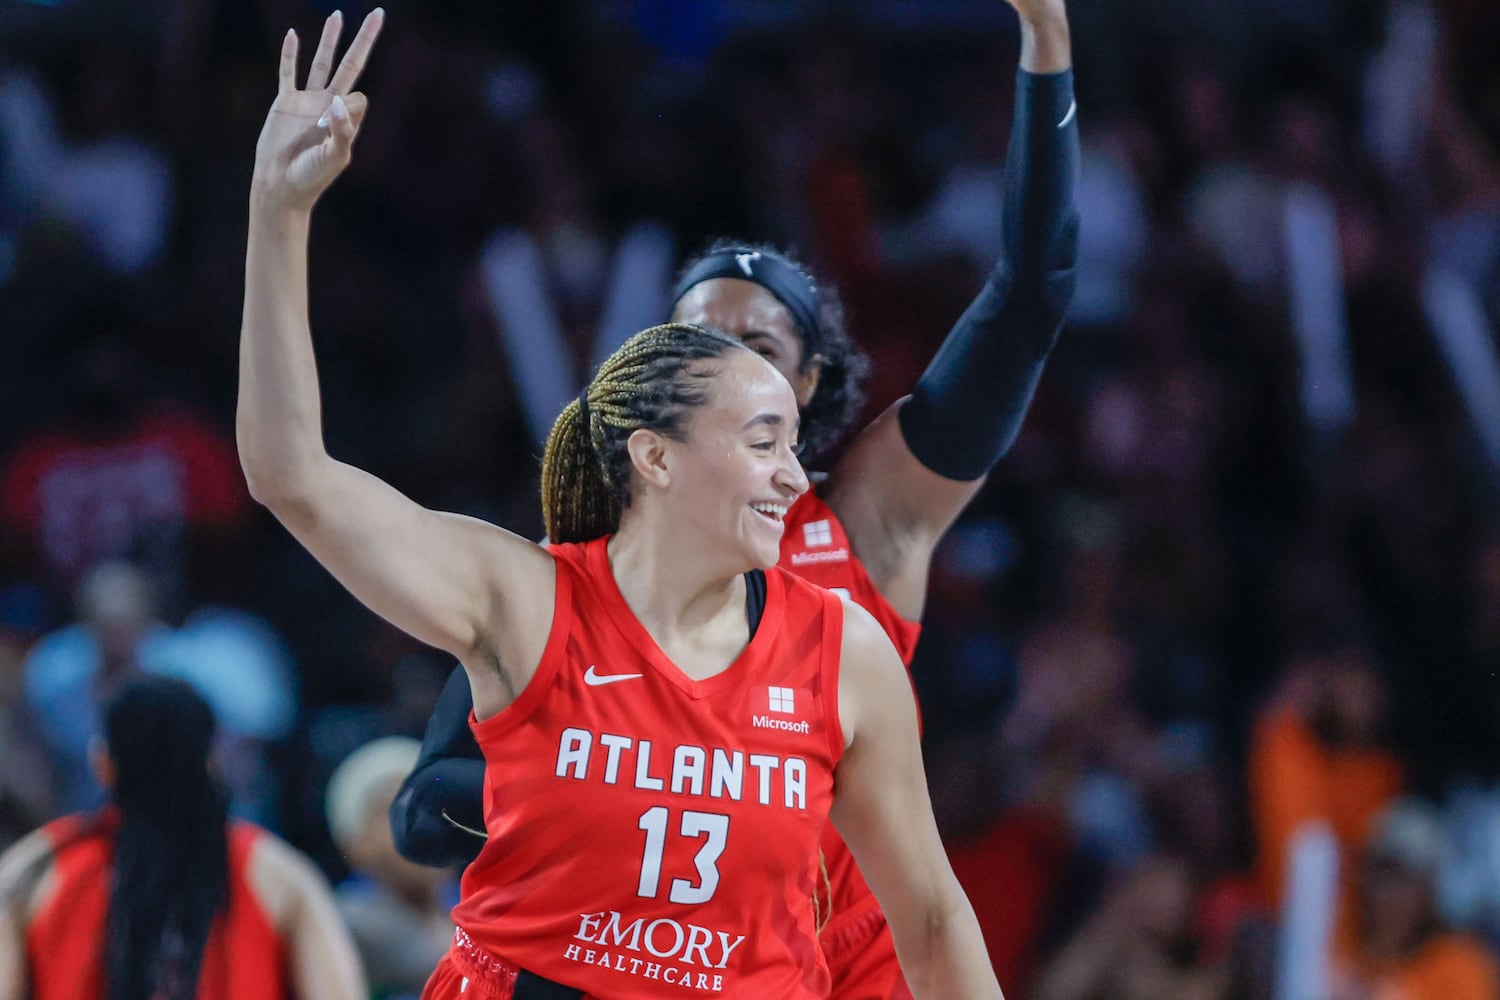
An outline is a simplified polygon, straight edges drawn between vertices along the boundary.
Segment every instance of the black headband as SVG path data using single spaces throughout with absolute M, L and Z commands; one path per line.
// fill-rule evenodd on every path
M 775 256 L 746 248 L 730 248 L 709 253 L 690 268 L 674 287 L 673 302 L 677 302 L 694 286 L 705 281 L 720 278 L 734 278 L 753 282 L 767 289 L 788 309 L 802 336 L 805 350 L 814 351 L 822 339 L 816 288 L 811 279 L 801 271 Z

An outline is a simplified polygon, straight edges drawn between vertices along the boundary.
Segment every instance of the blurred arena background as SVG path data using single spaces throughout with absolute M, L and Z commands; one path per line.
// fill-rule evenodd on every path
M 935 806 L 1008 996 L 1049 1000 L 1459 1000 L 1492 997 L 1500 920 L 1500 5 L 1490 0 L 1076 0 L 1070 6 L 1084 152 L 1079 296 L 1018 443 L 940 552 L 916 665 Z M 870 415 L 908 389 L 998 253 L 1001 180 L 1018 45 L 1014 14 L 1001 0 L 570 0 L 506 4 L 390 0 L 388 27 L 362 84 L 372 103 L 353 166 L 324 202 L 315 225 L 313 304 L 330 449 L 431 505 L 539 528 L 538 442 L 605 340 L 662 316 L 675 261 L 719 234 L 789 244 L 840 285 L 854 335 L 875 358 Z M 101 688 L 137 669 L 188 677 L 210 698 L 226 729 L 222 759 L 238 812 L 278 830 L 339 880 L 346 917 L 367 942 L 390 930 L 387 889 L 405 905 L 379 995 L 408 996 L 401 964 L 426 974 L 445 943 L 446 880 L 402 865 L 380 838 L 384 807 L 411 746 L 383 742 L 327 786 L 344 759 L 379 737 L 418 737 L 450 664 L 358 607 L 246 494 L 231 439 L 245 216 L 253 143 L 274 88 L 274 53 L 288 24 L 310 39 L 333 0 L 56 0 L 0 3 L 0 844 L 98 797 L 84 760 Z

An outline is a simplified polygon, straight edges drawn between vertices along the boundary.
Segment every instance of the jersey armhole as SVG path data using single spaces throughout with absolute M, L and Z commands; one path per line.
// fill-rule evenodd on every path
M 547 551 L 553 556 L 555 571 L 554 610 L 548 637 L 536 670 L 525 687 L 512 703 L 487 719 L 479 721 L 472 707 L 469 714 L 469 727 L 476 737 L 501 733 L 520 724 L 541 702 L 552 686 L 563 658 L 565 646 L 573 624 L 573 609 L 571 595 L 575 568 L 570 559 L 559 558 L 557 548 L 551 546 Z
M 841 673 L 842 639 L 844 620 L 843 599 L 836 594 L 820 588 L 819 592 L 824 604 L 820 670 L 823 682 L 825 726 L 829 741 L 830 758 L 836 766 L 845 751 L 845 741 L 839 709 L 839 685 Z

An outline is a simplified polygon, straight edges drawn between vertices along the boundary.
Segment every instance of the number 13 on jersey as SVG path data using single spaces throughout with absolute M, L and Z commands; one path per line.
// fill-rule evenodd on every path
M 681 904 L 702 904 L 712 898 L 719 884 L 718 861 L 726 846 L 730 818 L 726 815 L 686 810 L 681 815 L 679 830 L 681 837 L 694 839 L 703 838 L 704 842 L 694 858 L 698 879 L 696 883 L 684 878 L 672 878 L 668 897 L 671 902 Z M 641 815 L 637 827 L 646 833 L 638 891 L 640 897 L 657 898 L 659 894 L 662 864 L 670 822 L 670 810 L 664 806 L 654 806 Z

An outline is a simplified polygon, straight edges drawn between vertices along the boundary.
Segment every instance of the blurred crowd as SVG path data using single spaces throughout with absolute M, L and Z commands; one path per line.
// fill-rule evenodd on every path
M 1078 300 L 1017 445 L 940 551 L 914 671 L 922 698 L 929 774 L 940 823 L 1009 995 L 1057 1000 L 1500 998 L 1500 367 L 1500 7 L 1485 0 L 1223 0 L 1214 4 L 1080 0 L 1070 5 L 1084 151 Z M 547 423 L 607 344 L 663 315 L 675 261 L 719 234 L 790 245 L 842 290 L 854 334 L 874 358 L 869 417 L 908 390 L 995 260 L 1018 39 L 1013 14 L 1001 0 L 768 3 L 726 0 L 583 0 L 501 4 L 397 1 L 362 87 L 372 102 L 351 169 L 317 210 L 311 302 L 330 451 L 433 505 L 539 533 L 538 458 Z M 344 882 L 340 904 L 381 970 L 381 996 L 413 994 L 442 947 L 451 883 L 400 862 L 383 831 L 384 809 L 423 725 L 451 665 L 358 606 L 247 498 L 231 436 L 246 202 L 254 139 L 275 87 L 275 51 L 288 24 L 311 38 L 332 0 L 0 3 L 0 842 L 99 798 L 85 761 L 101 698 L 140 671 L 186 677 L 211 700 L 226 734 L 220 760 L 238 812 L 278 830 Z

